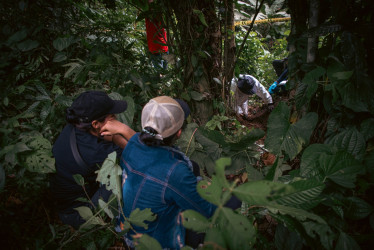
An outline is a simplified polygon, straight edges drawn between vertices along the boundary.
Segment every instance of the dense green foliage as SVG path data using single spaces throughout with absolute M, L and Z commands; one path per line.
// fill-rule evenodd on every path
M 210 249 L 218 246 L 227 249 L 283 249 L 308 247 L 314 249 L 349 249 L 368 248 L 373 245 L 374 215 L 373 211 L 374 167 L 373 137 L 374 113 L 372 58 L 373 54 L 373 4 L 368 0 L 363 1 L 345 0 L 343 4 L 330 0 L 320 9 L 320 26 L 313 30 L 307 28 L 307 18 L 308 1 L 273 1 L 265 1 L 260 13 L 265 17 L 284 16 L 283 10 L 289 10 L 293 23 L 256 25 L 252 30 L 237 61 L 234 74 L 245 73 L 254 74 L 266 87 L 276 79 L 271 64 L 272 60 L 289 56 L 290 77 L 287 102 L 280 102 L 269 117 L 266 133 L 262 130 L 243 127 L 230 113 L 225 98 L 219 96 L 222 86 L 218 78 L 212 93 L 201 93 L 187 83 L 184 72 L 192 62 L 194 83 L 204 75 L 202 64 L 209 64 L 211 48 L 202 48 L 203 41 L 196 39 L 188 53 L 186 42 L 181 40 L 175 16 L 162 10 L 172 11 L 169 1 L 160 0 L 155 7 L 170 26 L 171 47 L 177 58 L 160 77 L 148 60 L 143 18 L 150 13 L 143 1 L 72 1 L 66 0 L 44 1 L 4 1 L 0 2 L 1 23 L 0 40 L 1 54 L 0 73 L 1 119 L 0 184 L 0 236 L 10 248 L 91 248 L 105 249 L 118 243 L 121 236 L 113 231 L 114 218 L 119 212 L 120 196 L 118 179 L 121 171 L 111 154 L 99 172 L 98 181 L 107 184 L 114 194 L 106 205 L 103 201 L 95 211 L 80 208 L 80 213 L 88 222 L 78 231 L 72 232 L 57 219 L 48 189 L 48 175 L 54 172 L 54 161 L 51 151 L 53 143 L 64 124 L 65 109 L 80 92 L 89 89 L 99 89 L 110 93 L 112 98 L 128 100 L 129 109 L 118 118 L 139 131 L 140 109 L 148 99 L 161 94 L 182 98 L 189 102 L 195 114 L 199 112 L 196 103 L 210 99 L 215 114 L 207 124 L 200 124 L 195 120 L 190 122 L 179 142 L 181 149 L 201 166 L 204 179 L 197 187 L 201 196 L 220 207 L 212 218 L 205 218 L 193 211 L 184 212 L 184 224 L 188 228 L 207 233 L 204 248 Z M 143 221 L 155 219 L 150 210 L 136 211 L 128 219 L 127 230 L 133 225 L 147 226 Z M 316 61 L 307 62 L 307 38 L 319 36 Z M 207 12 L 195 9 L 191 12 L 204 33 L 209 26 Z M 260 2 L 251 0 L 236 3 L 236 8 L 248 17 Z M 235 211 L 221 206 L 234 194 L 243 202 L 242 208 Z M 138 239 L 140 248 L 157 250 L 158 242 L 146 235 Z M 259 159 L 264 150 L 276 156 L 274 164 L 266 167 Z M 247 30 L 238 26 L 235 32 L 237 47 L 241 46 Z M 225 1 L 213 1 L 221 19 Z M 265 135 L 265 147 L 254 143 Z M 227 176 L 238 177 L 233 182 L 227 181 Z M 82 185 L 82 177 L 76 176 L 76 181 Z M 294 49 L 287 54 L 287 45 Z

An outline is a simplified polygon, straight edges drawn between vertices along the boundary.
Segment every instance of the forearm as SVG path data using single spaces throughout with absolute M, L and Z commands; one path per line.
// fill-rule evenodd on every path
M 123 148 L 126 146 L 127 142 L 135 133 L 136 132 L 127 125 L 116 120 L 111 120 L 113 121 L 109 121 L 102 127 L 101 132 L 101 136 L 112 136 L 112 142 L 113 142 L 117 145 Z

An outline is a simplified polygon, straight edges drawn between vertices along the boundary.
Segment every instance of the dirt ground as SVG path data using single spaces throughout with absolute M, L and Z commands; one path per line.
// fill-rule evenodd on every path
M 262 104 L 262 102 L 254 101 L 249 100 L 248 114 L 248 118 L 244 118 L 243 116 L 238 116 L 237 114 L 237 120 L 243 125 L 251 129 L 251 128 L 255 128 L 263 130 L 265 132 L 265 136 L 257 142 L 262 145 L 263 145 L 266 137 L 268 119 L 271 112 L 267 110 L 267 105 Z M 278 104 L 278 103 L 282 101 L 286 101 L 287 102 L 289 98 L 286 96 L 282 96 L 276 95 L 278 96 L 273 96 L 274 109 Z

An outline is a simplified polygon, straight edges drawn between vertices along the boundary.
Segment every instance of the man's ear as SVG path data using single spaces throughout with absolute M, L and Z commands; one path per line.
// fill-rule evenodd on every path
M 177 138 L 179 139 L 181 135 L 182 131 L 182 129 L 179 129 L 177 132 Z
M 93 120 L 91 123 L 92 127 L 96 129 L 100 128 L 98 127 L 100 126 L 98 121 L 97 120 Z

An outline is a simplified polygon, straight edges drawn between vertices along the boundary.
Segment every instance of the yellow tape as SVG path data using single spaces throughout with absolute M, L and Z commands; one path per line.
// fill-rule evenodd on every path
M 291 20 L 291 18 L 290 17 L 287 17 L 283 18 L 273 18 L 269 19 L 255 20 L 254 24 L 270 22 L 283 22 Z M 252 23 L 252 20 L 247 20 L 249 21 L 239 21 L 234 23 L 235 26 L 247 25 Z

